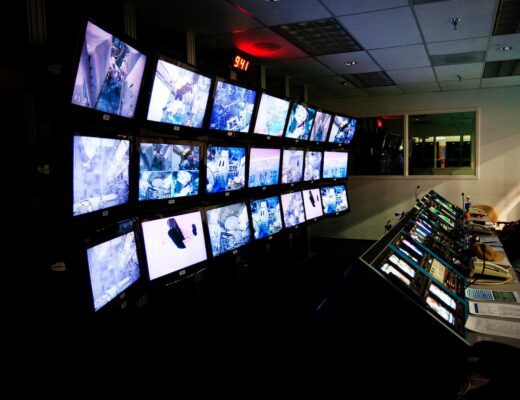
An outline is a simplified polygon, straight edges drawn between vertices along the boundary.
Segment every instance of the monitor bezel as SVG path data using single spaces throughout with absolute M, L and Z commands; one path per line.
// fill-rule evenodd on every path
M 310 144 L 318 146 L 330 144 L 328 142 L 328 138 L 329 134 L 332 124 L 334 116 L 334 113 L 331 112 L 320 108 L 316 108 L 316 113 L 309 137 L 308 141 L 309 143 Z M 324 113 L 329 115 L 330 117 L 330 121 L 325 132 L 324 131 L 324 136 L 323 140 L 319 141 L 311 139 L 312 132 L 314 129 L 316 123 L 316 119 L 317 113 Z
M 324 215 L 323 206 L 321 195 L 321 190 L 319 186 L 315 186 L 313 187 L 303 188 L 301 191 L 302 193 L 306 222 L 309 223 L 317 222 L 323 219 Z M 320 216 L 309 218 L 307 215 L 307 209 L 305 205 L 305 193 L 303 193 L 307 191 L 311 191 L 313 190 L 317 190 L 319 195 L 320 201 L 320 208 L 322 213 Z
M 322 180 L 324 154 L 325 150 L 314 148 L 306 148 L 305 151 L 304 155 L 304 159 L 303 176 L 302 183 L 306 185 L 312 185 L 316 183 L 317 182 Z M 306 163 L 306 159 L 307 153 L 321 153 L 320 167 L 320 171 L 319 176 L 317 179 L 305 180 Z
M 264 193 L 268 193 L 279 188 L 281 184 L 281 176 L 283 149 L 282 147 L 276 146 L 264 145 L 258 146 L 254 143 L 248 148 L 247 173 L 247 183 L 246 188 L 249 193 L 257 193 L 261 192 Z M 251 161 L 251 153 L 252 149 L 276 149 L 280 151 L 278 163 L 278 182 L 275 184 L 263 186 L 250 187 L 249 184 L 250 167 Z
M 247 205 L 249 214 L 251 231 L 252 233 L 252 239 L 251 243 L 260 243 L 264 241 L 269 241 L 283 233 L 285 229 L 283 214 L 282 209 L 281 196 L 280 192 L 276 194 L 270 194 L 266 196 L 256 197 L 251 197 L 247 199 Z M 280 207 L 280 215 L 282 224 L 281 229 L 277 232 L 258 239 L 255 236 L 255 232 L 253 224 L 253 215 L 252 211 L 251 202 L 265 200 L 274 197 L 278 198 L 279 203 Z
M 337 211 L 330 213 L 326 214 L 324 209 L 322 218 L 332 218 L 338 216 L 344 215 L 350 213 L 351 209 L 350 200 L 349 198 L 347 182 L 343 181 L 339 181 L 341 182 L 336 182 L 333 184 L 323 184 L 319 186 L 320 190 L 320 195 L 321 193 L 322 188 L 338 186 L 343 186 L 345 187 L 345 191 L 347 202 L 347 210 Z M 323 206 L 323 194 L 322 196 L 322 208 Z
M 280 199 L 280 203 L 282 215 L 283 226 L 283 230 L 288 232 L 292 232 L 293 231 L 298 230 L 302 227 L 305 226 L 308 221 L 307 220 L 305 212 L 305 207 L 303 197 L 303 189 L 299 189 L 301 190 L 292 190 L 284 191 L 279 194 Z M 286 223 L 285 216 L 285 209 L 283 205 L 283 203 L 282 196 L 287 195 L 294 193 L 299 193 L 301 197 L 303 209 L 304 221 L 301 222 L 295 225 L 288 227 Z
M 354 139 L 357 127 L 357 124 L 358 118 L 352 117 L 352 116 L 340 113 L 333 113 L 327 136 L 327 144 L 338 147 L 350 147 L 352 142 Z M 332 133 L 332 128 L 334 124 L 334 120 L 336 117 L 348 118 L 350 123 L 351 120 L 356 120 L 356 128 L 355 128 L 353 137 L 351 141 L 347 143 L 346 142 L 342 142 L 330 141 Z
M 261 90 L 257 95 L 258 97 L 256 102 L 257 104 L 254 114 L 252 124 L 251 132 L 251 136 L 257 141 L 263 140 L 268 141 L 272 141 L 276 143 L 286 143 L 286 138 L 284 138 L 285 129 L 289 118 L 289 113 L 291 106 L 292 99 L 288 97 L 278 95 L 266 90 Z M 279 136 L 272 135 L 260 133 L 255 132 L 256 125 L 260 108 L 261 102 L 262 97 L 264 94 L 278 99 L 286 101 L 288 104 L 288 109 L 286 114 L 282 131 L 281 135 Z
M 292 100 L 290 104 L 286 119 L 285 128 L 284 126 L 283 136 L 282 136 L 285 140 L 294 144 L 298 144 L 302 142 L 306 143 L 309 142 L 310 135 L 312 131 L 314 125 L 316 114 L 318 110 L 317 108 L 305 102 L 297 100 Z M 312 123 L 307 137 L 305 138 L 292 138 L 287 136 L 292 113 L 294 108 L 298 106 L 302 106 L 308 110 L 309 108 L 314 110 L 314 115 Z
M 351 162 L 351 151 L 343 149 L 329 149 L 323 151 L 322 163 L 321 176 L 321 180 L 324 182 L 337 182 L 344 181 L 348 180 L 349 174 L 349 170 Z M 346 177 L 324 177 L 324 175 L 325 169 L 324 171 L 325 163 L 325 153 L 346 153 L 347 155 L 347 160 Z
M 279 183 L 282 188 L 288 188 L 290 189 L 298 187 L 306 183 L 304 180 L 305 156 L 306 149 L 299 147 L 283 147 L 282 149 L 280 169 Z M 283 171 L 283 165 L 284 155 L 285 151 L 295 151 L 293 150 L 302 151 L 303 153 L 301 174 L 302 178 L 300 181 L 294 182 L 282 183 Z

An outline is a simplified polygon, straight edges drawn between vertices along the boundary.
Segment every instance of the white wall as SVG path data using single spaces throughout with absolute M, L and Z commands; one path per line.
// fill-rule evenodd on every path
M 385 177 L 357 178 L 352 176 L 348 183 L 351 212 L 343 217 L 328 220 L 312 226 L 312 235 L 316 236 L 361 239 L 379 239 L 383 234 L 386 220 L 395 220 L 394 211 L 409 211 L 414 204 L 414 192 L 417 185 L 421 185 L 420 196 L 432 189 L 456 204 L 462 204 L 461 191 L 471 196 L 473 204 L 487 204 L 495 207 L 501 221 L 508 221 L 520 219 L 520 86 L 505 88 L 499 88 L 381 97 L 359 98 L 341 102 L 321 99 L 319 103 L 324 108 L 356 116 L 368 116 L 423 111 L 445 111 L 478 108 L 480 113 L 480 175 L 478 179 L 447 179 L 439 176 L 434 179 L 423 179 L 410 177 L 394 179 Z

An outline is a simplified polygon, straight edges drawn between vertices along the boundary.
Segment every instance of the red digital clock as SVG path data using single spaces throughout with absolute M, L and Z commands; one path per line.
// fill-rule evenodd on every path
M 247 72 L 250 64 L 250 61 L 246 59 L 239 55 L 237 55 L 233 58 L 233 62 L 232 67 L 241 71 Z

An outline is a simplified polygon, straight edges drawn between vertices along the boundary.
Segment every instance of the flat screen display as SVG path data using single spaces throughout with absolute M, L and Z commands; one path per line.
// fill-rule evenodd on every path
M 157 65 L 147 117 L 148 120 L 183 126 L 197 128 L 201 128 L 203 123 L 206 108 L 208 101 L 212 79 L 190 70 L 168 62 L 164 60 L 159 60 Z
M 304 150 L 295 150 L 283 149 L 282 166 L 282 184 L 301 182 L 303 178 L 304 154 Z
M 282 229 L 282 221 L 280 204 L 280 200 L 278 196 L 273 196 L 265 199 L 253 200 L 250 202 L 253 230 L 255 239 L 261 239 L 272 235 L 281 231 Z
M 191 145 L 156 143 L 140 143 L 140 161 L 139 184 L 139 192 L 138 197 L 140 201 L 177 198 L 177 197 L 194 196 L 199 194 L 200 145 Z
M 108 113 L 130 118 L 134 116 L 135 109 L 138 97 L 146 61 L 146 56 L 116 37 L 88 21 L 73 91 L 72 104 Z
M 346 188 L 344 185 L 338 185 L 334 186 L 321 187 L 322 202 L 324 214 L 330 214 L 345 211 L 349 209 L 346 190 Z
M 332 118 L 330 114 L 318 110 L 315 117 L 315 121 L 310 134 L 309 140 L 312 141 L 322 142 L 326 142 L 327 138 L 327 133 L 328 133 Z
M 426 302 L 431 309 L 433 310 L 451 325 L 455 325 L 455 318 L 453 314 L 449 311 L 434 298 L 428 295 L 426 298 Z
M 334 143 L 346 144 L 347 146 L 351 142 L 354 136 L 356 127 L 357 121 L 356 119 L 344 116 L 336 115 L 333 121 L 329 137 L 329 142 Z
M 207 220 L 213 257 L 238 248 L 250 242 L 251 240 L 250 224 L 246 204 L 247 203 L 243 202 L 205 211 L 206 212 Z
M 319 217 L 323 215 L 323 211 L 320 192 L 319 188 L 314 189 L 306 190 L 302 191 L 303 197 L 306 217 L 307 221 L 308 220 Z
M 135 237 L 134 232 L 130 231 L 87 249 L 87 255 L 89 272 L 95 311 L 97 311 L 107 304 L 139 279 L 140 273 Z
M 286 228 L 289 228 L 305 222 L 305 216 L 303 200 L 302 196 L 302 192 L 294 192 L 281 195 L 284 222 Z
M 315 109 L 302 105 L 303 104 L 294 103 L 291 109 L 285 133 L 285 137 L 295 139 L 304 140 L 308 140 L 313 124 L 316 111 Z
M 206 166 L 207 180 L 206 189 L 207 193 L 216 193 L 244 189 L 245 181 L 246 149 L 242 147 L 229 147 L 208 145 L 207 150 L 207 161 Z
M 150 281 L 204 261 L 207 259 L 204 233 L 202 225 L 201 211 L 197 211 L 184 214 L 148 221 L 142 223 L 142 228 Z
M 281 137 L 283 134 L 286 120 L 289 108 L 289 101 L 262 93 L 262 94 L 254 128 L 254 133 L 272 136 Z
M 308 151 L 305 153 L 304 174 L 304 181 L 311 181 L 320 179 L 321 172 L 322 152 L 320 151 Z
M 333 178 L 341 178 L 345 179 L 348 175 L 348 152 L 336 152 L 324 151 L 323 176 L 324 179 Z
M 250 152 L 249 169 L 248 187 L 252 188 L 254 187 L 269 186 L 279 184 L 281 149 L 267 148 L 251 148 Z
M 130 144 L 129 140 L 104 138 L 84 136 L 74 136 L 73 141 L 73 215 L 76 216 L 127 203 L 129 194 L 129 154 Z
M 217 81 L 216 90 L 210 119 L 209 128 L 213 130 L 232 131 L 243 133 L 249 132 L 251 120 L 256 98 L 256 91 L 221 81 Z

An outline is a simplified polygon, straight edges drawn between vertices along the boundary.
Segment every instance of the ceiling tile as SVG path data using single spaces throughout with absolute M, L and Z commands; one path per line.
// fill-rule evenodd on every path
M 518 76 L 499 77 L 493 78 L 488 78 L 482 79 L 482 83 L 481 86 L 482 88 L 497 87 L 502 87 L 509 86 L 520 85 L 520 75 L 516 75 Z M 519 97 L 520 95 L 520 87 L 519 89 Z
M 421 43 L 422 41 L 415 19 L 409 7 L 402 7 L 393 9 L 337 18 L 361 45 L 368 49 L 373 49 Z
M 480 79 L 482 75 L 484 63 L 472 63 L 470 64 L 463 64 L 440 66 L 434 67 L 437 77 L 438 81 L 458 81 L 458 75 L 463 79 L 461 80 Z
M 299 80 L 310 85 L 316 86 L 329 85 L 339 85 L 346 81 L 345 80 L 342 76 L 334 75 L 330 75 L 332 76 L 310 77 L 300 78 Z
M 289 77 L 294 77 L 321 76 L 332 75 L 334 72 L 311 57 L 307 57 L 307 58 L 284 60 L 277 62 L 272 68 L 276 69 L 282 72 Z
M 432 67 L 420 67 L 422 68 L 404 69 L 391 71 L 387 71 L 387 74 L 392 78 L 395 83 L 399 85 L 404 84 L 410 84 L 430 82 L 435 82 L 436 80 Z
M 353 52 L 319 56 L 315 58 L 329 67 L 338 74 L 352 74 L 370 72 L 380 71 L 381 69 L 366 52 L 362 51 L 358 52 Z M 355 65 L 346 66 L 345 61 L 351 61 L 353 60 L 359 62 Z
M 490 34 L 492 27 L 496 0 L 453 0 L 449 1 L 434 2 L 422 5 L 418 5 L 414 7 L 424 38 L 426 42 L 434 42 L 450 40 L 455 40 L 484 37 Z M 455 30 L 451 21 L 452 18 L 461 18 Z
M 428 51 L 430 55 L 438 55 L 453 54 L 471 52 L 482 51 L 487 49 L 488 41 L 488 37 L 484 37 L 480 38 L 470 39 L 447 41 L 430 43 L 427 43 Z
M 429 83 L 424 83 L 405 85 L 399 85 L 403 92 L 407 94 L 418 93 L 424 93 L 440 91 L 440 88 L 437 82 L 427 82 Z
M 498 61 L 516 59 L 520 58 L 520 33 L 516 33 L 518 34 L 495 36 L 491 37 L 489 43 L 488 50 L 486 56 L 486 61 Z M 514 48 L 509 51 L 500 51 L 496 49 L 503 46 L 510 46 Z
M 414 45 L 412 46 L 397 47 L 385 49 L 372 50 L 369 52 L 379 65 L 380 65 L 386 70 L 408 69 L 414 67 L 423 67 L 430 66 L 430 62 L 427 54 L 424 45 Z
M 467 79 L 469 80 L 455 81 L 444 81 L 446 82 L 440 81 L 439 84 L 443 91 L 465 90 L 472 89 L 477 89 L 480 87 L 480 83 L 481 79 Z
M 403 93 L 401 89 L 397 86 L 387 86 L 383 87 L 380 87 L 366 88 L 362 90 L 367 91 L 370 95 L 375 96 L 379 96 L 394 95 L 401 94 Z
M 322 3 L 335 15 L 345 15 L 354 14 L 378 10 L 393 8 L 408 5 L 408 0 L 366 0 L 362 1 L 356 0 L 322 0 Z

